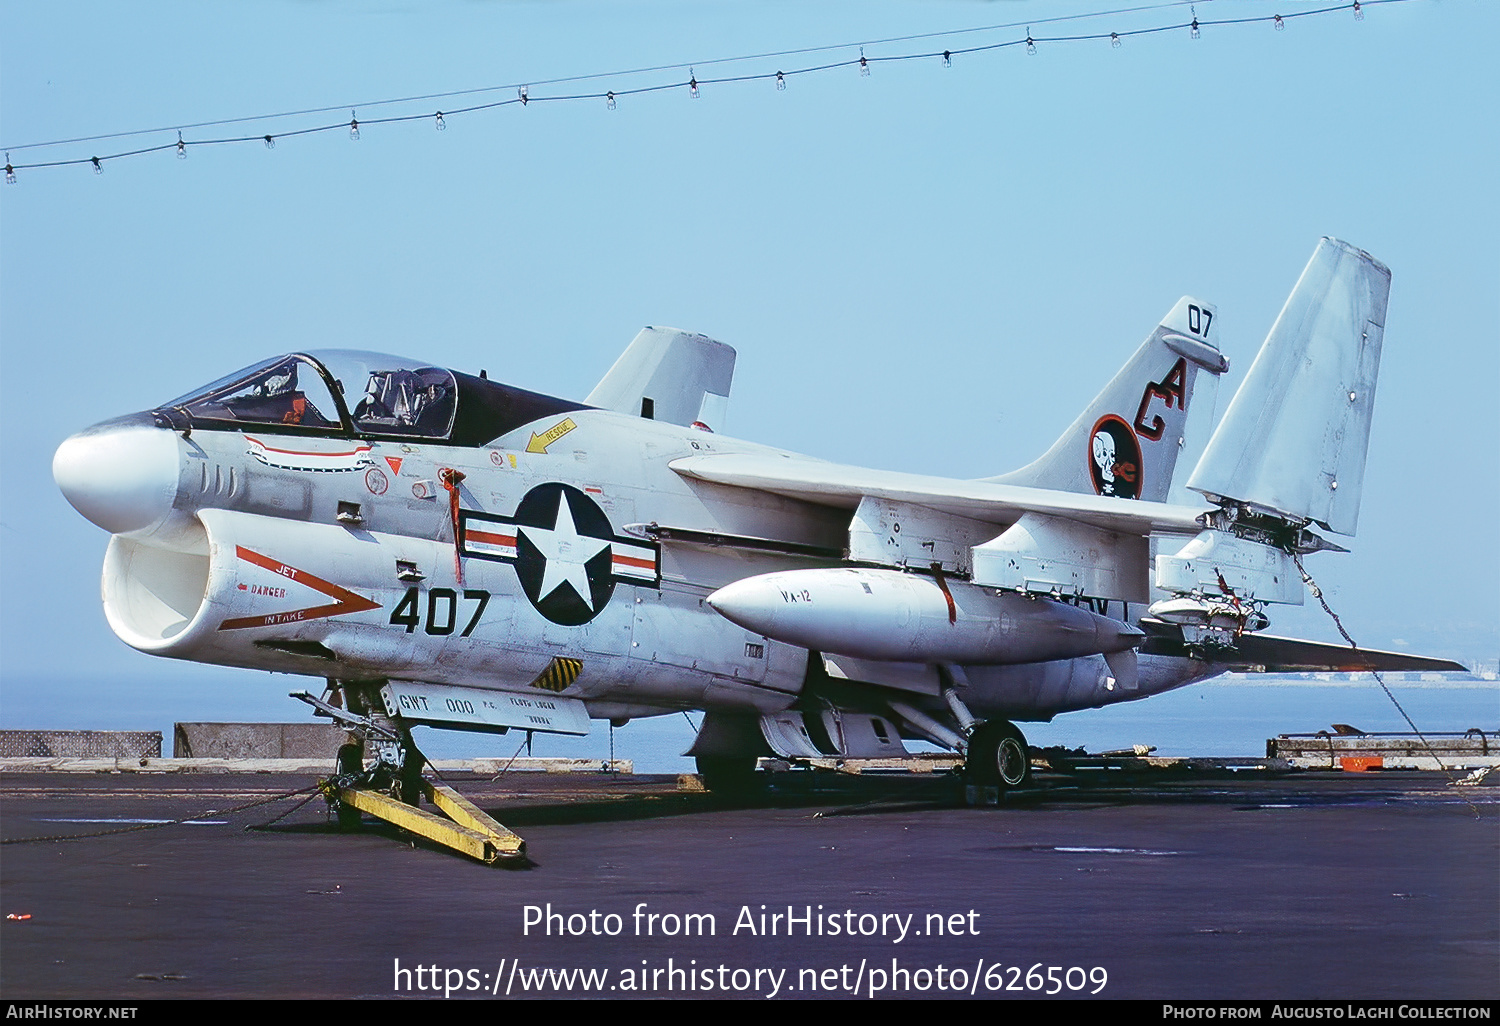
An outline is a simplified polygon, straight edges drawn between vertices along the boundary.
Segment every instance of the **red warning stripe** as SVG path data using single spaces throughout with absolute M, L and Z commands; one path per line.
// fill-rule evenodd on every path
M 380 604 L 298 568 L 292 567 L 238 545 L 235 552 L 239 558 L 313 589 L 335 599 L 333 603 L 296 610 L 259 616 L 226 619 L 219 625 L 218 630 L 227 630 L 269 626 L 310 620 L 380 608 Z
M 371 445 L 362 445 L 351 450 L 338 452 L 318 451 L 308 451 L 278 448 L 267 444 L 262 440 L 246 434 L 244 437 L 249 441 L 261 447 L 267 451 L 288 455 L 319 457 L 325 458 L 355 456 L 371 451 Z
M 624 565 L 652 571 L 656 570 L 656 564 L 655 560 L 649 559 L 644 559 L 618 554 L 613 554 L 613 563 L 617 565 Z
M 493 545 L 511 547 L 516 547 L 516 536 L 476 530 L 467 526 L 464 532 L 465 540 Z

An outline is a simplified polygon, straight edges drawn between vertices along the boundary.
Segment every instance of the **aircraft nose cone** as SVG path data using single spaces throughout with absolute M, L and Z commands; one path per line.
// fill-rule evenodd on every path
M 176 433 L 134 419 L 96 425 L 65 440 L 54 455 L 53 478 L 67 500 L 82 516 L 114 535 L 138 531 L 158 525 L 171 510 L 177 489 L 179 456 Z

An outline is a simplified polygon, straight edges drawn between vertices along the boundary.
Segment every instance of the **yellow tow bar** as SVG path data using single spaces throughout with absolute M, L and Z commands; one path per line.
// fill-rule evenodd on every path
M 525 860 L 525 842 L 521 837 L 494 820 L 468 800 L 449 787 L 421 780 L 422 795 L 449 819 L 403 802 L 381 792 L 353 787 L 339 787 L 335 781 L 323 781 L 325 795 L 345 805 L 369 814 L 488 864 L 500 862 L 519 862 Z

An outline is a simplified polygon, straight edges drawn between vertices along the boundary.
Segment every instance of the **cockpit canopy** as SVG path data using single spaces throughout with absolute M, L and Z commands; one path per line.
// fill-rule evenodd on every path
M 190 426 L 205 429 L 244 428 L 286 433 L 373 436 L 479 446 L 519 426 L 554 413 L 576 410 L 584 406 L 399 357 L 352 350 L 320 350 L 279 356 L 253 365 L 167 403 L 154 412 L 172 424 L 184 417 Z

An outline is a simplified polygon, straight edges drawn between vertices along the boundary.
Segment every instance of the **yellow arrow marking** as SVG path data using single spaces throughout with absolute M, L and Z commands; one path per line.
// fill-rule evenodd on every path
M 526 448 L 526 452 L 546 454 L 548 446 L 576 428 L 576 424 L 570 418 L 567 418 L 540 434 L 533 432 Z

